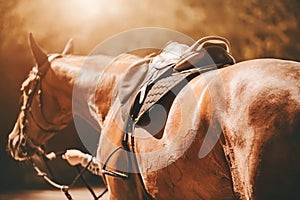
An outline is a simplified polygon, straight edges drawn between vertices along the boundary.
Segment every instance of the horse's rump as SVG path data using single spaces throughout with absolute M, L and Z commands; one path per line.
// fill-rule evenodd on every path
M 270 59 L 264 59 L 244 62 L 228 68 L 220 70 L 219 73 L 211 72 L 196 78 L 176 97 L 170 111 L 169 115 L 165 117 L 166 123 L 164 131 L 160 137 L 155 139 L 149 136 L 147 130 L 138 128 L 140 138 L 136 138 L 136 144 L 139 155 L 139 165 L 141 169 L 143 178 L 150 193 L 157 198 L 193 198 L 200 196 L 205 199 L 234 198 L 234 193 L 242 199 L 252 198 L 297 197 L 297 183 L 300 177 L 299 171 L 300 161 L 298 142 L 299 142 L 299 114 L 300 108 L 299 63 Z M 211 151 L 202 158 L 198 156 L 204 147 Z M 167 190 L 166 186 L 172 188 L 172 195 L 162 190 Z M 183 183 L 193 185 L 187 189 L 181 184 Z M 218 131 L 223 131 L 224 137 L 218 134 Z M 149 123 L 147 127 L 156 125 Z M 213 141 L 218 137 L 219 141 Z M 142 154 L 148 152 L 147 156 Z
M 300 162 L 300 149 L 299 145 L 300 139 L 300 86 L 299 82 L 300 74 L 300 68 L 299 63 L 272 59 L 265 59 L 246 62 L 238 64 L 232 70 L 224 71 L 225 75 L 232 84 L 225 84 L 225 91 L 228 91 L 226 115 L 223 118 L 223 132 L 227 142 L 227 156 L 231 165 L 231 172 L 233 179 L 235 190 L 242 198 L 273 199 L 280 199 L 288 197 L 292 199 L 299 197 L 297 190 L 300 176 L 299 172 Z

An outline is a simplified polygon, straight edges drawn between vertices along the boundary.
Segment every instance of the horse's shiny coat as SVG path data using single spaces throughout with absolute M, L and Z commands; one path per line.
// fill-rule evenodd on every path
M 148 132 L 138 128 L 136 134 L 144 136 L 135 138 L 135 145 L 137 153 L 138 165 L 144 183 L 148 193 L 155 199 L 233 199 L 237 197 L 244 199 L 259 199 L 288 197 L 296 198 L 298 194 L 297 184 L 299 179 L 300 159 L 299 134 L 300 114 L 300 63 L 274 59 L 260 59 L 240 63 L 217 71 L 208 72 L 193 79 L 176 97 L 171 107 L 161 138 L 152 137 Z M 82 108 L 89 106 L 93 113 L 83 112 L 74 113 L 88 119 L 94 119 L 102 129 L 97 157 L 103 162 L 115 147 L 121 145 L 121 138 L 123 134 L 122 120 L 119 120 L 120 104 L 113 102 L 118 82 L 131 63 L 137 61 L 139 57 L 128 55 L 122 55 L 106 69 L 99 67 L 99 75 L 89 81 L 77 82 L 76 87 L 88 87 L 93 81 L 98 80 L 96 88 L 94 101 L 88 102 L 84 98 L 73 99 Z M 75 81 L 79 75 L 79 67 L 84 61 L 84 57 L 70 56 L 54 60 L 43 81 L 43 87 L 45 103 L 44 110 L 49 120 L 69 122 L 72 120 L 72 93 Z M 143 199 L 142 187 L 137 174 L 125 180 L 106 176 L 111 199 Z M 32 120 L 28 118 L 28 136 L 38 145 L 45 143 L 50 137 L 45 135 L 33 125 Z M 18 139 L 18 122 L 9 137 L 10 150 L 13 156 L 18 159 L 14 144 Z M 124 159 L 124 155 L 117 153 L 111 161 L 111 165 L 120 160 Z M 98 56 L 99 61 L 105 57 Z M 156 126 L 150 123 L 146 126 Z
M 148 192 L 156 199 L 232 199 L 238 197 L 243 199 L 266 198 L 297 197 L 297 190 L 294 185 L 299 177 L 300 158 L 297 143 L 299 139 L 300 83 L 299 85 L 300 67 L 299 63 L 288 61 L 272 59 L 259 59 L 240 63 L 230 67 L 204 74 L 194 79 L 179 93 L 171 107 L 163 134 L 162 139 L 156 139 L 144 130 L 141 138 L 135 138 L 139 167 Z M 100 142 L 98 154 L 101 160 L 105 159 L 115 146 L 120 145 L 120 138 L 123 132 L 117 120 L 118 111 L 113 111 L 108 115 Z M 108 177 L 112 195 L 115 199 L 120 199 L 139 184 L 133 180 L 131 182 Z M 141 198 L 138 193 L 134 198 Z M 204 153 L 200 156 L 200 148 Z M 276 160 L 278 153 L 282 155 Z

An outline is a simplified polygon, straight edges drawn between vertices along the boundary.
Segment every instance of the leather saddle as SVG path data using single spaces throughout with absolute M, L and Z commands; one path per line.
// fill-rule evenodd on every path
M 176 72 L 187 70 L 194 68 L 200 68 L 204 66 L 215 66 L 216 68 L 221 68 L 227 65 L 231 65 L 235 63 L 235 60 L 231 54 L 230 45 L 228 41 L 225 38 L 217 36 L 208 36 L 198 40 L 191 47 L 173 42 L 166 46 L 158 56 L 144 59 L 131 65 L 121 80 L 118 86 L 118 98 L 123 106 L 131 96 L 138 90 L 140 90 L 160 78 L 171 74 L 166 72 L 171 68 Z M 173 55 L 171 59 L 166 56 L 160 56 L 168 53 Z M 177 52 L 182 51 L 184 52 Z

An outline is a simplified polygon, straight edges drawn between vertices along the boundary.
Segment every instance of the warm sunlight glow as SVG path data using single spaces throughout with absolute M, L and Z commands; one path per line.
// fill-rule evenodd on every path
M 89 1 L 83 0 L 73 0 L 69 1 L 62 1 L 60 2 L 60 6 L 65 10 L 67 15 L 77 16 L 76 18 L 81 20 L 88 19 L 90 20 L 96 17 L 104 16 L 104 15 L 108 14 L 109 11 L 118 7 L 118 4 L 113 2 L 114 1 L 93 0 L 87 0 Z

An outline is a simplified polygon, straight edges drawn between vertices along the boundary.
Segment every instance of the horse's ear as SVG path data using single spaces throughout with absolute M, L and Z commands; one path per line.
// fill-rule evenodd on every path
M 29 33 L 29 41 L 31 49 L 32 54 L 34 59 L 35 59 L 36 62 L 38 67 L 40 67 L 44 65 L 46 61 L 47 63 L 48 61 L 48 57 L 46 53 L 42 49 L 36 42 L 33 37 L 32 33 Z
M 62 53 L 62 55 L 64 55 L 73 54 L 74 46 L 72 37 L 71 40 L 70 38 L 66 45 Z

